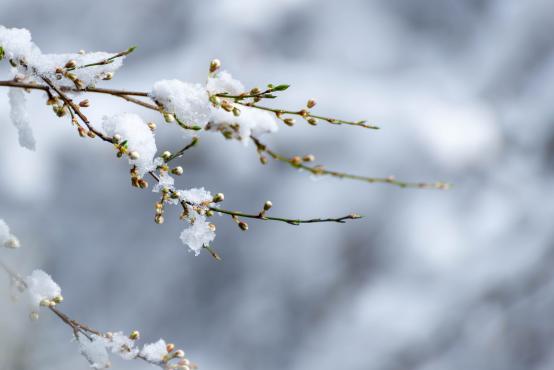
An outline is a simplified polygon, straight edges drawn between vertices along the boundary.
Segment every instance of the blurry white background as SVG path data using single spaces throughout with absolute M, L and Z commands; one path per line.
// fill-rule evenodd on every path
M 109 86 L 145 90 L 162 77 L 203 82 L 210 58 L 221 58 L 224 67 L 250 87 L 272 82 L 293 84 L 279 104 L 295 108 L 309 98 L 317 98 L 319 112 L 349 119 L 365 118 L 383 127 L 377 132 L 351 127 L 285 127 L 266 141 L 280 151 L 291 155 L 312 153 L 330 168 L 361 174 L 455 183 L 451 192 L 409 190 L 325 178 L 317 181 L 278 162 L 260 166 L 254 148 L 206 135 L 200 145 L 180 160 L 186 174 L 180 179 L 182 187 L 203 186 L 226 195 L 226 208 L 256 211 L 267 198 L 274 203 L 273 213 L 294 217 L 337 216 L 354 211 L 366 215 L 363 220 L 342 225 L 325 224 L 297 227 L 281 224 L 252 222 L 246 234 L 224 217 L 219 220 L 215 247 L 223 256 L 223 263 L 214 262 L 207 253 L 195 258 L 177 239 L 183 225 L 171 216 L 163 226 L 153 224 L 154 194 L 130 188 L 127 167 L 107 146 L 81 138 L 45 106 L 37 93 L 29 101 L 39 148 L 35 154 L 19 147 L 9 118 L 6 92 L 0 99 L 0 213 L 25 245 L 10 261 L 24 274 L 36 266 L 49 272 L 62 287 L 66 301 L 62 306 L 68 314 L 101 330 L 140 330 L 145 340 L 169 339 L 180 345 L 202 369 L 426 369 L 554 369 L 554 247 L 551 223 L 554 218 L 552 191 L 554 148 L 554 3 L 550 0 L 349 0 L 133 1 L 1 0 L 0 25 L 28 28 L 42 51 L 123 50 L 132 45 L 140 46 Z M 70 329 L 48 314 L 32 324 L 19 306 L 10 303 L 6 279 L 0 279 L 0 369 L 84 369 L 88 366 L 72 342 Z M 89 117 L 97 121 L 105 114 L 134 110 L 150 120 L 158 117 L 118 100 L 93 96 Z M 171 150 L 181 145 L 177 131 L 164 125 L 158 135 L 158 147 Z M 114 369 L 148 369 L 150 364 L 115 361 Z M 0 80 L 9 77 L 6 65 L 0 66 Z

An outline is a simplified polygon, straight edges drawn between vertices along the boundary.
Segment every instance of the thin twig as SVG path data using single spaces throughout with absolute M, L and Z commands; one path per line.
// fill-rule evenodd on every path
M 170 156 L 165 162 L 168 163 L 173 160 L 177 158 L 182 156 L 184 153 L 184 152 L 193 147 L 196 146 L 199 141 L 199 138 L 197 137 L 193 137 L 190 143 L 180 150 Z
M 270 149 L 258 139 L 251 135 L 251 139 L 255 144 L 259 152 L 264 152 L 274 159 L 286 163 L 295 168 L 306 170 L 316 176 L 326 175 L 343 179 L 343 178 L 361 181 L 369 183 L 384 183 L 394 185 L 403 188 L 434 189 L 447 189 L 451 186 L 447 183 L 441 182 L 431 183 L 399 181 L 392 177 L 378 178 L 380 177 L 369 177 L 356 175 L 335 171 L 327 170 L 320 166 L 309 166 L 301 162 L 300 157 L 296 161 L 291 158 L 286 157 L 277 153 Z
M 67 71 L 72 71 L 77 69 L 81 69 L 90 67 L 104 65 L 112 63 L 115 59 L 126 56 L 131 53 L 136 49 L 136 47 L 132 47 L 126 50 L 127 51 L 120 52 L 110 57 L 100 61 L 80 66 L 70 67 L 71 68 L 66 68 Z
M 209 207 L 209 209 L 215 212 L 219 212 L 233 216 L 262 220 L 266 220 L 279 221 L 287 223 L 293 225 L 297 225 L 311 223 L 320 223 L 327 222 L 344 223 L 348 220 L 353 220 L 362 218 L 363 216 L 356 214 L 350 214 L 342 217 L 336 218 L 327 218 L 305 219 L 293 219 L 267 216 L 258 214 L 249 214 L 238 211 L 234 211 L 222 209 L 218 207 Z
M 240 104 L 240 105 L 266 111 L 271 112 L 275 114 L 279 117 L 286 114 L 299 116 L 308 120 L 311 118 L 320 120 L 336 125 L 348 125 L 357 126 L 369 129 L 379 129 L 378 126 L 368 124 L 364 121 L 349 121 L 322 116 L 313 114 L 307 110 L 301 110 L 297 111 L 272 108 L 255 104 L 256 103 L 248 102 L 236 101 L 236 104 Z

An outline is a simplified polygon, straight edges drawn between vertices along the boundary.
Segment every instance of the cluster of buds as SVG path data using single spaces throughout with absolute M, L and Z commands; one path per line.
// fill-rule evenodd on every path
M 122 141 L 122 139 L 120 135 L 119 134 L 115 134 L 112 138 L 112 142 L 117 152 L 116 154 L 118 158 L 120 158 L 124 155 L 128 155 L 128 157 L 132 160 L 136 160 L 140 158 L 140 154 L 136 151 L 129 151 L 128 148 L 128 144 L 127 140 Z
M 176 349 L 175 345 L 172 343 L 168 343 L 166 346 L 167 353 L 162 360 L 164 364 L 164 369 L 169 370 L 169 369 L 182 370 L 192 370 L 197 369 L 197 366 L 190 361 L 190 360 L 186 358 L 184 351 L 180 349 Z M 179 360 L 175 363 L 171 363 L 172 360 Z
M 233 124 L 222 125 L 218 126 L 217 129 L 226 139 L 231 139 L 235 138 L 242 139 L 240 135 L 240 126 L 236 123 L 231 123 Z M 206 130 L 212 130 L 213 127 L 211 123 L 208 123 L 205 127 Z
M 46 104 L 52 106 L 52 109 L 54 113 L 55 113 L 57 117 L 63 117 L 67 115 L 69 111 L 67 104 L 66 104 L 56 97 L 52 97 L 47 100 Z
M 63 297 L 62 295 L 58 295 L 50 299 L 44 299 L 40 302 L 40 306 L 45 307 L 54 307 L 58 304 L 62 303 L 63 301 Z
M 77 63 L 74 59 L 67 61 L 64 67 L 57 67 L 55 70 L 55 75 L 57 80 L 62 80 L 64 77 L 72 82 L 77 89 L 82 90 L 86 87 L 83 81 L 78 78 L 77 74 L 70 72 L 77 68 Z
M 52 308 L 59 304 L 63 302 L 63 297 L 62 295 L 58 295 L 50 299 L 46 298 L 40 301 L 39 305 L 42 307 Z M 33 310 L 30 314 L 29 316 L 31 320 L 35 321 L 39 319 L 39 314 L 37 311 Z
M 134 166 L 130 169 L 131 185 L 134 187 L 141 188 L 139 189 L 144 189 L 148 188 L 148 182 L 139 176 L 136 166 Z
M 289 160 L 290 164 L 296 167 L 300 166 L 303 163 L 311 162 L 315 161 L 315 156 L 311 154 L 309 154 L 302 157 L 298 156 L 294 156 Z

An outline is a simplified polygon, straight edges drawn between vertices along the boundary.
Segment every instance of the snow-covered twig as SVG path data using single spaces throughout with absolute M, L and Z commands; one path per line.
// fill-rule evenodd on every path
M 391 177 L 383 178 L 368 177 L 327 170 L 320 166 L 310 166 L 305 163 L 313 161 L 314 155 L 287 158 L 269 149 L 259 140 L 259 136 L 277 131 L 279 121 L 291 127 L 296 122 L 291 116 L 301 117 L 311 126 L 323 121 L 336 125 L 349 125 L 376 129 L 364 121 L 351 121 L 317 115 L 312 112 L 317 103 L 310 98 L 302 109 L 292 110 L 266 107 L 257 103 L 266 100 L 273 100 L 290 86 L 286 84 L 269 84 L 263 89 L 255 87 L 248 90 L 227 72 L 222 70 L 218 59 L 211 60 L 206 84 L 202 85 L 173 80 L 157 81 L 150 92 L 97 88 L 96 83 L 102 80 L 111 80 L 125 58 L 134 51 L 134 47 L 118 53 L 84 53 L 61 55 L 43 54 L 32 42 L 28 30 L 8 29 L 0 26 L 0 48 L 13 67 L 14 79 L 10 81 L 0 81 L 0 85 L 14 89 L 41 90 L 46 93 L 47 101 L 59 117 L 68 116 L 81 137 L 99 138 L 115 147 L 117 157 L 127 157 L 131 166 L 131 182 L 133 186 L 144 189 L 150 187 L 144 175 L 149 174 L 156 183 L 152 190 L 161 193 L 161 199 L 156 204 L 155 222 L 164 223 L 164 209 L 167 204 L 179 204 L 184 208 L 180 218 L 192 225 L 182 233 L 181 240 L 197 254 L 201 248 L 207 248 L 214 257 L 218 255 L 209 247 L 215 236 L 215 225 L 206 220 L 215 213 L 229 214 L 242 230 L 248 230 L 248 225 L 239 218 L 248 218 L 266 221 L 279 221 L 294 225 L 306 223 L 335 222 L 341 223 L 362 217 L 354 213 L 340 217 L 304 219 L 267 216 L 269 208 L 257 214 L 228 210 L 214 204 L 223 201 L 223 194 L 214 196 L 202 189 L 177 190 L 174 177 L 183 174 L 182 166 L 169 167 L 170 163 L 198 143 L 197 134 L 206 131 L 220 132 L 226 139 L 235 139 L 247 144 L 250 140 L 254 141 L 262 164 L 267 162 L 266 154 L 295 168 L 306 170 L 315 175 L 325 175 L 374 183 L 384 183 L 404 187 L 445 189 L 449 186 L 444 183 L 411 183 L 397 180 Z M 82 110 L 91 106 L 88 98 L 76 103 L 73 98 L 87 93 L 107 94 L 160 113 L 165 121 L 179 125 L 185 134 L 192 136 L 191 142 L 175 153 L 164 151 L 159 157 L 153 132 L 158 128 L 154 122 L 145 123 L 137 114 L 122 114 L 105 118 L 102 130 L 90 122 Z M 25 132 L 26 137 L 32 137 L 32 132 Z M 29 142 L 29 146 L 34 147 L 34 142 Z M 26 131 L 28 126 L 20 125 Z
M 49 299 L 41 299 L 40 305 L 50 311 L 64 323 L 70 327 L 75 338 L 80 344 L 81 353 L 90 363 L 92 368 L 101 369 L 111 366 L 107 352 L 108 349 L 124 359 L 138 359 L 161 367 L 166 370 L 189 370 L 197 368 L 185 356 L 184 352 L 171 343 L 166 344 L 162 339 L 156 343 L 144 345 L 142 351 L 135 347 L 136 342 L 140 337 L 139 331 L 134 330 L 128 337 L 119 332 L 102 332 L 72 318 L 57 307 L 64 300 L 58 292 L 56 297 Z M 32 289 L 29 285 L 29 278 L 23 278 L 0 259 L 0 266 L 8 275 L 11 280 L 16 283 L 21 292 Z M 39 270 L 35 270 L 33 280 L 37 284 L 44 285 L 45 281 L 38 281 L 39 278 L 47 280 L 46 283 L 57 286 L 48 275 Z M 30 318 L 38 319 L 38 312 L 33 311 Z M 31 290 L 30 294 L 35 294 Z

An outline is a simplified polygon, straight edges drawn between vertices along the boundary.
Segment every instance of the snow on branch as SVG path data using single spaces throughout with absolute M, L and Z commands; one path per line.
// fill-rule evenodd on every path
M 11 284 L 27 303 L 30 309 L 29 317 L 33 320 L 39 320 L 40 309 L 46 310 L 53 314 L 71 328 L 74 338 L 78 343 L 80 352 L 93 369 L 105 369 L 111 366 L 109 353 L 114 354 L 125 360 L 141 360 L 160 367 L 166 370 L 188 370 L 195 369 L 196 365 L 186 358 L 183 350 L 176 348 L 174 344 L 165 342 L 162 338 L 156 343 L 144 344 L 141 348 L 138 344 L 140 333 L 136 329 L 127 335 L 121 332 L 101 332 L 68 316 L 57 307 L 64 301 L 60 286 L 54 281 L 50 275 L 41 270 L 34 270 L 28 277 L 22 277 L 0 259 L 0 268 L 8 275 Z M 0 239 L 7 226 L 4 221 L 0 221 Z
M 216 259 L 222 259 L 211 245 L 215 238 L 216 225 L 210 221 L 215 214 L 227 215 L 241 231 L 247 231 L 249 226 L 245 219 L 282 222 L 292 225 L 327 222 L 340 223 L 361 218 L 358 214 L 352 213 L 339 217 L 303 219 L 274 216 L 270 213 L 273 203 L 267 200 L 255 213 L 231 210 L 220 207 L 225 198 L 222 193 L 213 194 L 204 188 L 180 188 L 175 179 L 184 173 L 183 167 L 173 165 L 174 160 L 185 155 L 187 151 L 200 145 L 200 135 L 215 133 L 226 139 L 239 141 L 247 147 L 252 141 L 262 164 L 267 164 L 268 157 L 317 176 L 326 176 L 415 188 L 447 189 L 449 185 L 442 182 L 425 183 L 400 181 L 392 177 L 369 177 L 328 170 L 322 165 L 312 165 L 316 157 L 311 154 L 288 157 L 277 153 L 261 142 L 260 137 L 297 124 L 297 120 L 311 126 L 326 124 L 337 126 L 351 126 L 373 130 L 379 128 L 362 120 L 347 120 L 315 114 L 316 101 L 310 98 L 297 109 L 273 108 L 265 103 L 275 100 L 289 88 L 288 84 L 268 84 L 263 88 L 255 87 L 247 88 L 228 72 L 221 69 L 221 62 L 215 59 L 210 62 L 206 82 L 202 84 L 169 79 L 158 81 L 147 91 L 134 91 L 96 87 L 100 82 L 112 80 L 126 57 L 134 51 L 135 47 L 116 53 L 82 51 L 65 54 L 44 54 L 33 42 L 29 30 L 0 27 L 0 61 L 6 60 L 13 78 L 0 82 L 0 86 L 8 88 L 12 122 L 18 131 L 20 145 L 33 151 L 36 145 L 26 107 L 25 94 L 35 91 L 42 92 L 45 101 L 57 117 L 65 118 L 81 138 L 98 139 L 110 145 L 117 158 L 127 158 L 130 168 L 130 181 L 132 186 L 141 189 L 150 188 L 149 180 L 155 182 L 151 189 L 159 195 L 154 207 L 154 221 L 159 224 L 165 223 L 166 207 L 176 206 L 181 208 L 180 219 L 187 225 L 180 235 L 180 240 L 197 256 L 204 248 Z M 93 368 L 100 369 L 110 366 L 108 351 L 127 359 L 140 359 L 167 369 L 189 370 L 194 367 L 175 346 L 162 340 L 139 348 L 136 343 L 139 338 L 137 330 L 128 335 L 118 332 L 100 332 L 71 318 L 56 307 L 62 302 L 61 289 L 48 274 L 40 270 L 34 271 L 24 279 L 0 261 L 0 265 L 8 274 L 13 284 L 22 292 L 27 291 L 33 318 L 37 318 L 41 307 L 50 311 L 71 328 L 83 355 Z M 158 125 L 154 122 L 145 122 L 139 115 L 128 113 L 104 116 L 102 123 L 92 123 L 85 112 L 93 106 L 87 96 L 101 94 L 115 97 L 158 113 L 160 121 L 178 125 L 186 138 L 182 148 L 172 152 L 164 149 L 159 150 L 155 135 Z M 20 242 L 0 219 L 0 247 L 17 248 Z
M 270 108 L 259 103 L 266 100 L 273 100 L 290 87 L 286 84 L 269 84 L 263 89 L 256 87 L 247 89 L 227 71 L 221 70 L 221 63 L 215 58 L 210 64 L 207 80 L 204 85 L 171 79 L 156 82 L 150 91 L 143 92 L 97 88 L 96 84 L 103 80 L 111 80 L 125 57 L 134 51 L 134 47 L 120 53 L 84 52 L 69 54 L 43 54 L 32 41 L 29 31 L 22 29 L 10 29 L 0 26 L 0 56 L 8 60 L 12 68 L 13 81 L 0 81 L 0 86 L 10 87 L 10 100 L 12 108 L 12 119 L 19 130 L 21 144 L 32 150 L 36 145 L 24 106 L 24 90 L 43 90 L 46 100 L 57 116 L 69 118 L 81 137 L 98 138 L 113 145 L 118 157 L 127 157 L 131 166 L 131 185 L 144 189 L 148 188 L 147 174 L 157 183 L 153 190 L 161 193 L 161 199 L 156 203 L 154 221 L 160 224 L 164 222 L 164 206 L 181 204 L 183 211 L 180 218 L 191 225 L 181 233 L 181 239 L 196 255 L 204 247 L 214 256 L 218 256 L 209 245 L 215 239 L 215 225 L 208 220 L 215 212 L 230 215 L 243 231 L 249 227 L 241 218 L 286 222 L 294 225 L 317 222 L 340 222 L 361 217 L 355 214 L 334 218 L 319 218 L 307 220 L 267 216 L 267 209 L 256 214 L 227 210 L 215 205 L 216 201 L 206 196 L 202 202 L 193 202 L 182 195 L 191 190 L 176 188 L 174 176 L 183 174 L 182 166 L 171 167 L 170 162 L 198 144 L 199 134 L 205 132 L 219 132 L 224 138 L 237 140 L 246 145 L 253 140 L 262 164 L 268 163 L 267 156 L 318 176 L 322 175 L 359 180 L 371 183 L 385 183 L 405 187 L 446 189 L 449 185 L 441 182 L 431 183 L 413 183 L 401 181 L 391 177 L 366 177 L 328 170 L 323 165 L 309 166 L 316 158 L 312 155 L 285 157 L 269 149 L 259 138 L 263 135 L 278 131 L 280 124 L 293 127 L 298 117 L 315 127 L 320 121 L 335 125 L 349 125 L 372 129 L 378 128 L 363 121 L 351 121 L 317 115 L 312 112 L 317 103 L 310 98 L 300 110 Z M 92 124 L 84 113 L 91 105 L 89 100 L 80 98 L 88 92 L 111 95 L 160 113 L 165 122 L 178 124 L 193 141 L 174 154 L 167 150 L 158 155 L 154 133 L 158 126 L 153 122 L 145 123 L 138 115 L 127 113 L 105 117 L 101 126 Z

